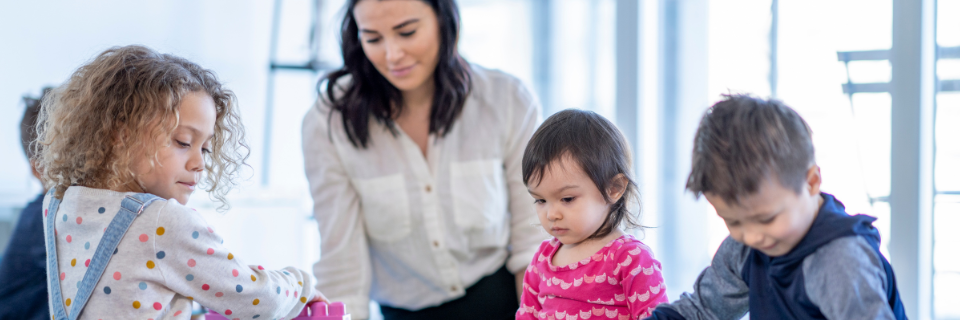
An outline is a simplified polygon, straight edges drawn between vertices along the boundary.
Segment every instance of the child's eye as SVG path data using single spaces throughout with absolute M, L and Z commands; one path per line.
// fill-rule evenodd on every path
M 192 145 L 189 144 L 178 140 L 175 140 L 181 147 L 188 148 Z
M 207 154 L 213 153 L 210 151 L 212 150 L 210 150 L 206 148 L 203 148 L 201 149 L 202 153 Z
M 374 39 L 370 39 L 366 40 L 366 42 L 371 44 L 379 42 L 380 38 L 372 38 Z
M 400 35 L 404 37 L 408 37 L 412 35 L 417 31 L 415 30 L 412 31 L 404 33 L 400 33 Z
M 774 221 L 776 217 L 776 215 L 775 215 L 759 222 L 762 224 L 768 224 Z
M 571 202 L 576 198 L 572 197 L 565 197 L 567 198 L 562 198 L 561 201 L 563 202 L 567 202 L 567 203 Z
M 534 203 L 537 204 L 541 204 L 545 203 L 545 200 L 541 199 L 535 199 Z

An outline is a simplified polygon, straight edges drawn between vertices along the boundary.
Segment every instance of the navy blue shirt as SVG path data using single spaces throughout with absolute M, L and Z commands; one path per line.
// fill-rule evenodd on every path
M 46 258 L 42 217 L 44 193 L 41 193 L 22 210 L 16 227 L 0 264 L 0 319 L 30 319 L 43 320 L 50 319 L 48 299 L 46 272 Z

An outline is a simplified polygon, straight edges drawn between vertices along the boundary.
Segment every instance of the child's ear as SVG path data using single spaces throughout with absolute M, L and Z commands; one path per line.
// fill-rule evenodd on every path
M 821 178 L 820 168 L 816 165 L 812 165 L 807 171 L 805 187 L 811 196 L 819 195 L 820 191 L 820 186 L 822 181 Z
M 626 190 L 629 180 L 625 175 L 621 173 L 612 178 L 606 192 L 612 203 L 617 203 L 624 194 Z
M 31 171 L 32 175 L 41 182 L 41 185 L 43 183 L 43 179 L 39 170 L 38 169 L 38 164 L 37 160 L 30 160 L 29 163 L 30 163 Z

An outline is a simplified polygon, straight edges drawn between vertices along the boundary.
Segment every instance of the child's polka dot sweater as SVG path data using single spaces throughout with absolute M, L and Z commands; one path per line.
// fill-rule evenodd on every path
M 287 319 L 295 317 L 314 294 L 314 282 L 309 273 L 290 267 L 280 270 L 265 270 L 262 266 L 245 264 L 223 245 L 223 241 L 195 210 L 180 205 L 176 200 L 158 200 L 148 206 L 125 233 L 83 311 L 79 319 L 190 319 L 191 299 L 232 319 Z M 119 210 L 125 193 L 74 186 L 68 188 L 56 213 L 48 212 L 50 197 L 44 200 L 44 214 L 56 214 L 55 232 L 60 274 L 59 279 L 65 306 L 69 310 L 92 257 L 107 227 Z

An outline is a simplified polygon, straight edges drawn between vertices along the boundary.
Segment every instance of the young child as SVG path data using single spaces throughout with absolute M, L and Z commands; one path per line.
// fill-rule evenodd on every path
M 872 224 L 875 218 L 863 215 L 848 216 L 842 203 L 833 196 L 820 191 L 821 173 L 815 161 L 810 129 L 803 119 L 792 109 L 775 100 L 764 100 L 742 95 L 731 95 L 706 110 L 696 134 L 691 172 L 686 187 L 696 195 L 704 195 L 727 225 L 730 235 L 721 245 L 708 268 L 697 279 L 693 294 L 683 294 L 678 301 L 657 307 L 651 319 L 739 319 L 748 311 L 753 319 L 906 319 L 891 266 L 879 251 L 880 236 Z
M 42 215 L 43 191 L 21 211 L 14 230 L 0 264 L 0 319 L 44 320 L 49 319 L 46 280 L 45 258 Z M 30 166 L 33 176 L 39 179 L 40 175 L 36 169 L 34 148 L 30 146 L 36 139 L 36 126 L 42 98 L 53 88 L 44 88 L 40 99 L 25 97 L 26 109 L 20 123 L 21 144 Z
M 623 136 L 612 123 L 592 111 L 566 110 L 549 117 L 534 134 L 526 148 L 522 162 L 523 179 L 535 201 L 536 209 L 542 228 L 555 238 L 543 242 L 525 273 L 520 307 L 515 319 L 587 319 L 591 317 L 624 320 L 647 316 L 658 303 L 667 302 L 660 264 L 646 245 L 621 230 L 621 224 L 631 227 L 638 226 L 628 209 L 629 200 L 637 197 L 635 183 L 629 178 L 631 170 L 629 148 Z
M 40 117 L 38 160 L 45 185 L 51 189 L 43 203 L 51 313 L 58 319 L 66 319 L 66 314 L 84 319 L 190 319 L 193 300 L 230 318 L 267 319 L 295 317 L 308 301 L 321 299 L 309 273 L 291 267 L 274 271 L 245 263 L 222 245 L 223 241 L 196 211 L 185 206 L 195 187 L 204 187 L 226 208 L 225 196 L 248 154 L 233 93 L 223 87 L 212 72 L 181 58 L 138 46 L 110 48 L 82 67 L 43 101 Z

